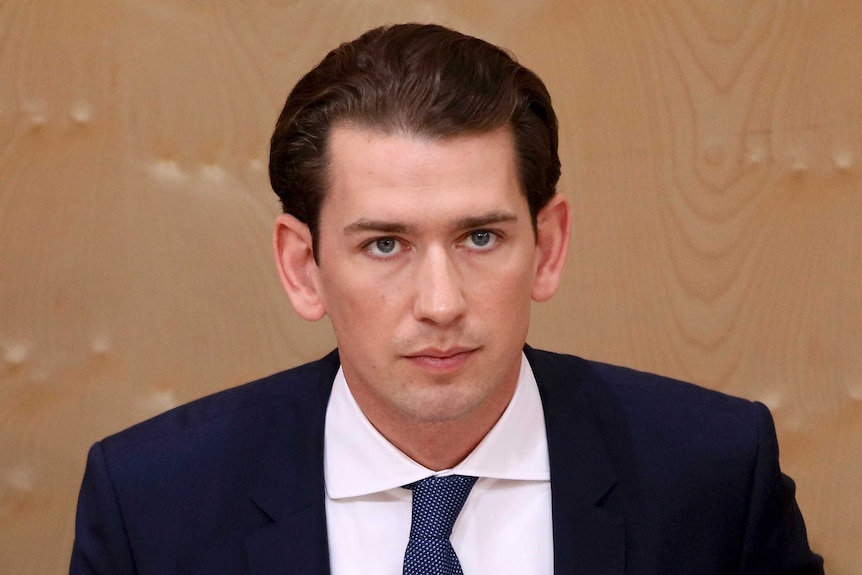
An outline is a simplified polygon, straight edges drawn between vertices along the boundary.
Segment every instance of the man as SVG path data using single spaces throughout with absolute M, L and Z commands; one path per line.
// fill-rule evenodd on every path
M 293 88 L 271 139 L 270 175 L 286 212 L 278 218 L 273 245 L 283 285 L 296 311 L 308 321 L 330 316 L 339 349 L 322 360 L 186 405 L 96 444 L 91 452 L 79 502 L 72 574 L 265 573 L 614 573 L 619 574 L 822 573 L 822 560 L 810 551 L 790 479 L 780 473 L 773 421 L 764 406 L 663 378 L 525 347 L 531 301 L 550 299 L 559 284 L 571 223 L 566 199 L 554 192 L 559 175 L 556 117 L 542 81 L 498 48 L 439 26 L 404 25 L 376 29 L 333 51 Z

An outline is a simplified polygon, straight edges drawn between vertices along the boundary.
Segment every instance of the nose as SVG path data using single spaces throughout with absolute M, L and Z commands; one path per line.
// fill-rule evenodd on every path
M 416 318 L 422 321 L 429 321 L 437 324 L 444 325 L 454 322 L 464 314 L 466 305 L 461 285 L 461 279 L 445 247 L 435 247 L 428 250 L 419 263 L 420 267 L 415 279 L 417 292 L 414 307 L 414 313 Z

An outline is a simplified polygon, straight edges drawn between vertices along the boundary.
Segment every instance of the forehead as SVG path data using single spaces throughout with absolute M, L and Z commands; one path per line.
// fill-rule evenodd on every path
M 348 125 L 336 127 L 330 135 L 328 184 L 321 217 L 326 218 L 327 212 L 344 216 L 373 208 L 376 212 L 397 214 L 406 210 L 420 210 L 425 218 L 457 211 L 461 217 L 471 210 L 526 208 L 526 201 L 521 192 L 516 166 L 513 138 L 510 129 L 504 128 L 490 132 L 442 139 L 417 136 L 400 133 L 390 134 Z

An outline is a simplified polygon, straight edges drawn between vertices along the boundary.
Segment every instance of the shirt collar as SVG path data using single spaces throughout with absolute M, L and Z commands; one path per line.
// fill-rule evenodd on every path
M 534 376 L 526 357 L 522 354 L 520 373 L 513 397 L 500 419 L 475 449 L 460 463 L 451 470 L 435 472 L 415 462 L 389 442 L 370 423 L 360 409 L 348 387 L 341 368 L 337 371 L 327 410 L 325 425 L 324 472 L 327 493 L 330 498 L 336 499 L 366 495 L 399 487 L 435 475 L 458 474 L 514 480 L 549 480 L 550 474 L 543 408 Z

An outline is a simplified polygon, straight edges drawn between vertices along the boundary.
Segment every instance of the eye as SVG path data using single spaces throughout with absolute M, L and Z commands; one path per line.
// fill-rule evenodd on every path
M 478 230 L 470 233 L 465 239 L 465 244 L 470 248 L 476 250 L 488 250 L 492 248 L 496 245 L 498 238 L 497 234 L 491 231 L 485 230 Z
M 389 258 L 400 252 L 402 249 L 402 245 L 400 241 L 394 238 L 388 237 L 374 239 L 365 245 L 365 250 L 371 255 L 378 258 Z

